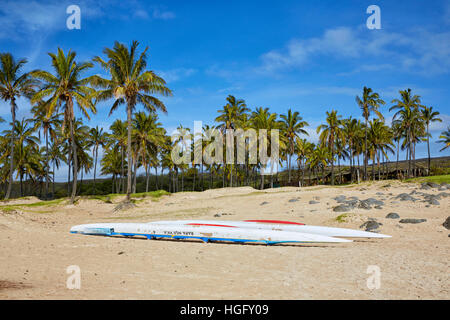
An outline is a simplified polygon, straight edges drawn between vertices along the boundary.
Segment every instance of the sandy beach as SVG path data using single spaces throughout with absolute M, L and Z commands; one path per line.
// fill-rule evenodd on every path
M 145 198 L 136 202 L 136 208 L 114 213 L 113 209 L 122 200 L 119 196 L 109 203 L 99 200 L 80 199 L 75 205 L 67 205 L 63 202 L 45 206 L 19 206 L 40 201 L 35 197 L 0 203 L 0 299 L 446 299 L 450 298 L 449 263 L 450 244 L 449 231 L 443 225 L 450 212 L 450 190 L 444 191 L 437 188 L 422 189 L 420 184 L 384 181 L 357 185 L 336 187 L 322 186 L 303 188 L 286 187 L 260 191 L 249 187 L 217 189 L 203 192 L 186 192 L 169 195 L 156 199 Z M 78 224 L 102 222 L 146 222 L 164 219 L 208 219 L 215 220 L 274 219 L 294 221 L 307 224 L 359 229 L 369 219 L 382 224 L 374 231 L 393 236 L 387 239 L 358 239 L 352 243 L 334 244 L 284 245 L 272 246 L 170 241 L 87 236 L 68 233 L 70 227 Z M 360 200 L 372 198 L 384 202 L 377 208 L 364 209 L 357 206 L 346 212 L 334 212 L 334 208 L 341 204 L 334 198 L 342 195 L 347 198 L 356 197 Z M 80 267 L 81 289 L 68 289 L 66 283 L 69 276 L 67 268 L 74 265 Z M 368 288 L 368 266 L 377 266 L 380 271 L 380 285 L 378 289 Z M 427 219 L 418 224 L 400 223 L 401 219 Z M 426 195 L 437 195 L 435 204 L 430 204 Z M 390 213 L 398 213 L 399 219 L 385 218 Z M 399 194 L 409 194 L 415 201 L 403 198 Z

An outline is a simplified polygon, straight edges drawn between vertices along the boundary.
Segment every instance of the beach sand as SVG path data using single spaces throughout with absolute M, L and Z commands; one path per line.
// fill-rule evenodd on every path
M 121 199 L 116 197 L 110 205 L 100 200 L 80 199 L 76 205 L 55 204 L 50 206 L 28 206 L 20 207 L 20 203 L 32 203 L 40 200 L 33 198 L 0 203 L 0 207 L 14 204 L 16 209 L 0 211 L 0 299 L 450 299 L 449 263 L 450 245 L 449 231 L 442 224 L 450 214 L 450 197 L 442 197 L 436 206 L 423 201 L 423 194 L 412 194 L 418 201 L 401 201 L 395 197 L 401 193 L 422 192 L 429 194 L 450 193 L 439 189 L 421 190 L 419 184 L 384 181 L 357 185 L 336 187 L 322 186 L 303 188 L 286 187 L 260 191 L 249 187 L 219 189 L 202 192 L 187 192 L 174 194 L 153 200 L 148 198 L 138 201 L 134 209 L 113 213 L 113 209 Z M 284 245 L 271 246 L 135 239 L 88 236 L 69 233 L 70 227 L 77 224 L 107 222 L 148 222 L 156 220 L 183 219 L 237 220 L 250 219 L 274 219 L 294 221 L 308 224 L 358 229 L 370 217 L 383 224 L 376 231 L 393 236 L 387 239 L 359 239 L 351 243 L 334 244 Z M 332 211 L 338 204 L 333 198 L 340 195 L 362 199 L 373 198 L 385 202 L 381 209 L 354 209 L 345 214 Z M 77 265 L 81 273 L 81 289 L 67 289 L 67 267 Z M 369 285 L 373 277 L 373 268 L 379 271 L 379 289 Z M 424 223 L 413 224 L 399 223 L 401 218 L 427 219 Z M 384 218 L 391 212 L 397 213 L 400 219 Z M 310 205 L 311 199 L 320 203 Z

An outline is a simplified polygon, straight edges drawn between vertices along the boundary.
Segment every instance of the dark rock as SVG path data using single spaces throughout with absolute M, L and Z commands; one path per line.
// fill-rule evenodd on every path
M 445 228 L 450 230 L 450 215 L 443 224 L 443 225 Z
M 398 219 L 401 217 L 396 213 L 389 213 L 386 217 L 386 218 L 391 219 Z
M 365 231 L 371 231 L 379 228 L 381 224 L 375 221 L 368 221 L 364 223 L 359 227 L 361 228 L 365 228 Z
M 381 192 L 377 192 L 376 195 L 380 195 L 380 196 L 385 194 Z
M 450 193 L 444 192 L 442 192 L 437 195 L 441 197 L 441 198 L 445 198 L 450 196 Z
M 438 188 L 441 186 L 437 184 L 432 182 L 427 182 L 428 186 L 430 186 L 432 188 Z
M 214 217 L 221 217 L 221 214 L 215 214 Z
M 434 205 L 440 205 L 439 201 L 435 199 L 431 199 L 430 201 L 429 199 L 429 204 Z
M 395 197 L 395 199 L 399 199 L 401 201 L 417 201 L 417 199 L 408 194 L 404 193 L 402 193 Z
M 312 200 L 308 202 L 310 203 L 308 204 L 317 204 L 320 202 Z
M 295 198 L 293 199 L 291 199 L 288 201 L 292 203 L 293 202 L 298 202 L 299 200 Z
M 358 200 L 347 200 L 349 201 L 344 201 L 343 204 L 353 209 L 354 208 L 356 208 L 358 204 Z
M 334 207 L 333 210 L 335 212 L 348 212 L 352 209 L 347 206 L 342 204 L 341 205 Z
M 363 200 L 362 202 L 361 200 L 358 206 L 358 208 L 369 210 L 371 209 L 371 205 L 367 202 Z
M 378 205 L 373 208 L 377 209 L 384 209 L 380 206 Z
M 415 224 L 425 222 L 428 220 L 424 219 L 402 219 L 398 222 L 403 223 L 408 223 Z
M 341 203 L 345 202 L 346 198 L 346 196 L 342 195 L 338 196 L 333 199 L 335 200 L 339 203 Z
M 265 205 L 269 203 L 265 201 L 260 204 L 261 205 Z
M 420 189 L 427 190 L 431 189 L 431 188 L 425 181 L 423 184 L 422 182 Z

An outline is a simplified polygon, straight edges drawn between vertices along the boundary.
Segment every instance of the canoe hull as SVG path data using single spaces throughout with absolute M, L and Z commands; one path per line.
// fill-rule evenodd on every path
M 139 223 L 101 223 L 97 224 L 88 224 L 75 226 L 71 228 L 70 232 L 88 235 L 113 236 L 123 236 L 127 237 L 138 236 L 145 237 L 149 239 L 156 239 L 160 238 L 181 240 L 186 239 L 198 239 L 206 242 L 213 241 L 220 241 L 244 243 L 260 243 L 267 244 L 290 243 L 331 243 L 352 242 L 348 240 L 341 239 L 317 235 L 306 234 L 302 234 L 294 232 L 267 230 L 249 229 L 232 227 L 210 226 L 203 226 L 179 224 L 173 224 Z
M 185 223 L 183 224 L 207 225 L 211 224 L 228 226 L 240 228 L 245 228 L 261 230 L 271 230 L 291 232 L 304 233 L 333 237 L 354 238 L 389 238 L 391 236 L 365 231 L 342 228 L 315 226 L 305 225 L 298 223 L 289 222 L 269 223 L 264 223 L 265 220 L 257 220 L 262 222 L 246 221 L 229 221 L 207 220 L 175 220 L 173 221 L 155 221 L 150 223 L 159 224 L 164 224 L 168 225 Z

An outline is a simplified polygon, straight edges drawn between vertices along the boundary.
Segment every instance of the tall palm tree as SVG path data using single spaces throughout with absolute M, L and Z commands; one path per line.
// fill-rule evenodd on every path
M 330 112 L 326 112 L 327 116 L 326 120 L 327 124 L 320 125 L 317 129 L 317 133 L 321 132 L 319 138 L 322 144 L 323 145 L 327 145 L 330 151 L 331 155 L 331 184 L 334 185 L 334 157 L 336 152 L 335 148 L 336 140 L 338 139 L 342 140 L 344 137 L 342 127 L 342 123 L 341 116 L 337 114 L 337 110 L 333 110 Z
M 131 148 L 132 122 L 132 114 L 137 104 L 141 104 L 148 110 L 152 112 L 158 109 L 167 113 L 164 103 L 152 95 L 157 94 L 168 96 L 172 95 L 171 90 L 166 86 L 166 82 L 162 78 L 152 71 L 147 71 L 147 58 L 146 54 L 148 47 L 138 56 L 136 51 L 139 43 L 137 41 L 133 41 L 129 49 L 124 45 L 116 41 L 113 48 L 105 48 L 103 52 L 107 57 L 107 62 L 98 56 L 93 59 L 110 73 L 111 79 L 103 79 L 97 76 L 95 84 L 102 89 L 97 96 L 97 101 L 103 101 L 115 98 L 115 102 L 111 108 L 110 114 L 116 110 L 120 105 L 126 105 L 128 130 L 127 157 L 130 164 L 132 159 Z M 132 165 L 128 165 L 127 188 L 126 202 L 130 202 L 131 196 L 131 166 Z
M 396 99 L 392 100 L 393 106 L 388 110 L 390 111 L 397 110 L 393 117 L 393 121 L 400 119 L 402 127 L 405 133 L 405 141 L 408 148 L 409 161 L 408 170 L 408 175 L 415 171 L 411 169 L 411 161 L 413 160 L 415 166 L 415 144 L 417 140 L 418 133 L 419 135 L 421 130 L 422 132 L 423 122 L 420 115 L 421 101 L 421 97 L 418 95 L 412 95 L 412 89 L 400 90 L 401 99 Z
M 38 102 L 48 97 L 48 100 L 44 101 L 44 105 L 47 111 L 47 116 L 57 113 L 60 106 L 64 103 L 64 118 L 62 127 L 64 131 L 66 122 L 69 124 L 72 160 L 75 173 L 78 173 L 78 163 L 77 150 L 74 135 L 74 123 L 75 119 L 74 106 L 76 104 L 84 116 L 89 119 L 89 112 L 96 113 L 96 109 L 92 100 L 96 91 L 87 85 L 92 83 L 93 77 L 82 78 L 82 74 L 94 65 L 89 62 L 77 63 L 75 60 L 77 54 L 73 51 L 69 51 L 66 56 L 62 49 L 58 48 L 57 54 L 49 53 L 52 63 L 54 74 L 41 70 L 36 70 L 31 73 L 34 77 L 41 80 L 43 84 L 39 91 L 33 96 L 32 101 L 34 103 Z M 76 194 L 77 182 L 77 174 L 74 173 L 72 191 L 70 203 L 74 202 Z
M 149 172 L 150 167 L 152 164 L 152 158 L 156 157 L 157 150 L 165 141 L 165 132 L 155 113 L 146 114 L 145 112 L 138 112 L 133 120 L 134 128 L 132 137 L 136 144 L 138 156 L 140 157 L 146 173 L 146 192 L 148 192 Z
M 55 114 L 48 116 L 45 105 L 42 101 L 35 105 L 31 110 L 34 116 L 33 121 L 36 129 L 39 128 L 43 130 L 44 137 L 45 141 L 45 169 L 46 173 L 45 178 L 45 199 L 48 195 L 49 183 L 49 137 L 50 135 L 51 140 L 55 141 L 57 137 L 57 128 L 61 126 L 62 122 L 60 119 L 61 114 Z M 38 134 L 40 140 L 40 131 L 39 129 Z
M 450 147 L 450 127 L 448 127 L 446 131 L 442 132 L 439 138 L 443 140 L 441 140 L 436 141 L 439 143 L 443 143 L 446 145 L 439 151 L 442 151 Z
M 16 115 L 17 107 L 16 100 L 23 96 L 30 98 L 34 91 L 37 85 L 37 82 L 31 78 L 29 73 L 22 73 L 21 70 L 23 66 L 27 63 L 27 59 L 21 59 L 17 61 L 14 58 L 10 53 L 0 53 L 0 97 L 5 101 L 9 101 L 11 108 L 12 121 L 11 122 L 12 126 L 11 130 L 10 145 L 9 182 L 7 191 L 5 197 L 7 200 L 11 195 L 11 190 L 13 181 L 14 161 L 14 152 L 15 138 L 14 133 L 15 131 L 14 126 L 16 123 Z
M 221 130 L 223 135 L 226 139 L 226 144 L 227 148 L 234 144 L 231 139 L 234 139 L 233 136 L 226 134 L 226 131 L 231 129 L 235 130 L 243 127 L 246 119 L 245 115 L 248 110 L 245 100 L 237 99 L 234 96 L 230 95 L 226 99 L 227 103 L 222 109 L 218 111 L 220 115 L 214 119 L 219 123 L 217 128 Z M 233 185 L 233 177 L 234 159 L 232 159 L 232 163 L 230 166 L 230 187 L 234 186 Z
M 29 175 L 32 173 L 38 160 L 35 154 L 39 154 L 39 141 L 38 137 L 34 135 L 35 131 L 34 127 L 29 125 L 31 121 L 23 118 L 20 122 L 16 120 L 16 124 L 14 126 L 14 133 L 10 130 L 4 130 L 3 135 L 9 139 L 13 134 L 16 138 L 15 143 L 15 149 L 16 151 L 14 155 L 17 169 L 17 175 L 20 179 L 20 196 L 23 196 L 23 192 L 22 183 L 24 176 Z
M 428 160 L 428 175 L 430 175 L 431 167 L 430 149 L 430 145 L 429 141 L 431 137 L 431 135 L 429 131 L 429 127 L 430 123 L 435 122 L 442 122 L 442 119 L 438 118 L 438 117 L 440 113 L 437 111 L 433 111 L 433 107 L 427 107 L 425 105 L 421 111 L 422 119 L 425 121 L 426 125 L 426 131 L 427 139 L 426 137 L 427 142 Z
M 299 112 L 293 112 L 289 108 L 287 115 L 281 114 L 280 117 L 282 120 L 282 129 L 283 135 L 285 135 L 287 139 L 288 143 L 288 154 L 289 158 L 288 163 L 288 182 L 291 183 L 291 158 L 294 153 L 295 149 L 295 141 L 299 136 L 301 134 L 308 135 L 307 131 L 303 128 L 309 125 L 305 120 L 304 122 L 302 118 L 299 114 Z
M 287 144 L 286 137 L 282 135 L 279 136 L 279 141 L 272 141 L 272 130 L 281 130 L 281 122 L 277 120 L 277 114 L 269 112 L 269 108 L 258 107 L 255 111 L 252 112 L 250 120 L 251 125 L 257 130 L 266 130 L 267 134 L 266 141 L 259 141 L 266 146 L 268 153 L 271 153 L 271 148 L 272 144 L 278 143 L 279 150 L 285 149 Z M 271 187 L 273 187 L 273 167 L 278 164 L 270 160 L 271 173 L 270 171 L 271 179 Z M 261 190 L 264 186 L 264 176 L 265 175 L 261 174 Z M 259 166 L 262 174 L 262 168 L 268 164 L 259 162 Z M 273 161 L 274 155 L 270 154 L 269 156 Z M 261 148 L 261 144 L 259 147 Z
M 384 105 L 385 103 L 380 97 L 378 93 L 374 92 L 371 88 L 364 87 L 362 97 L 357 96 L 356 101 L 358 105 L 361 109 L 365 120 L 365 132 L 364 147 L 365 151 L 364 158 L 364 178 L 367 179 L 367 165 L 368 163 L 367 144 L 368 120 L 372 112 L 375 113 L 382 121 L 383 117 L 381 113 L 380 113 L 378 109 L 380 105 Z
M 97 125 L 95 128 L 91 128 L 89 131 L 89 142 L 88 146 L 93 147 L 94 169 L 94 185 L 93 192 L 95 195 L 96 191 L 96 173 L 98 158 L 98 151 L 99 147 L 105 148 L 105 147 L 107 143 L 108 134 L 104 132 L 103 133 L 103 128 L 99 128 Z

